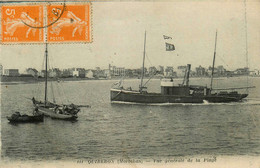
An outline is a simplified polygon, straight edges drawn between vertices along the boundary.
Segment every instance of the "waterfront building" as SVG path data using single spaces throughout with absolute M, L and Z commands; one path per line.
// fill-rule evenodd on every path
M 154 66 L 151 67 L 150 66 L 148 71 L 149 75 L 155 75 L 157 71 L 156 67 Z
M 195 68 L 196 72 L 195 71 L 196 76 L 205 76 L 206 75 L 206 71 L 205 68 L 200 65 L 200 66 Z
M 221 65 L 217 67 L 217 72 L 219 76 L 222 76 L 226 74 L 226 69 Z
M 109 64 L 109 68 L 111 76 L 125 76 L 125 68 L 124 67 L 120 67 L 112 66 Z
M 125 72 L 125 76 L 130 77 L 134 77 L 134 69 L 126 69 Z M 136 74 L 136 76 L 137 76 L 137 75 Z
M 37 75 L 37 76 L 41 78 L 45 77 L 45 72 L 46 74 L 45 70 L 42 70 L 38 72 Z
M 0 76 L 4 75 L 3 74 L 3 67 L 1 63 L 0 65 Z
M 239 68 L 234 71 L 234 74 L 239 75 L 248 75 L 249 73 L 249 68 L 245 67 L 246 68 Z
M 207 69 L 207 73 L 210 77 L 212 73 L 212 67 L 210 65 L 209 68 Z M 214 68 L 214 72 L 213 70 L 214 75 L 217 75 L 218 71 L 218 70 L 215 66 Z
M 54 68 L 50 70 L 49 70 L 48 74 L 49 72 L 49 77 L 51 78 L 60 77 L 61 76 L 61 72 L 58 68 Z
M 178 77 L 184 77 L 186 70 L 187 66 L 178 66 L 177 68 L 177 72 L 176 72 Z
M 175 74 L 177 73 L 174 72 L 174 68 L 172 66 L 168 66 L 165 68 L 164 75 L 164 76 L 169 77 L 177 76 Z
M 162 75 L 164 75 L 164 66 L 160 66 L 160 64 L 157 69 L 157 72 Z
M 4 71 L 4 75 L 9 76 L 19 76 L 19 70 L 17 69 L 5 69 Z
M 254 71 L 250 71 L 250 75 L 253 76 L 260 76 L 260 70 L 256 69 L 252 70 Z
M 79 77 L 79 71 L 77 71 L 76 69 L 72 71 L 72 76 L 75 77 Z
M 61 77 L 67 78 L 68 77 L 72 77 L 73 75 L 73 70 L 71 69 L 63 69 L 61 73 Z
M 83 68 L 79 68 L 75 69 L 78 71 L 78 76 L 82 78 L 84 78 L 86 73 L 86 70 Z
M 105 69 L 104 72 L 105 75 L 107 79 L 111 79 L 111 74 L 109 69 Z
M 85 76 L 85 71 L 87 71 L 83 68 L 72 68 L 68 70 L 72 71 L 72 75 L 73 77 L 77 77 L 84 78 Z
M 26 71 L 26 73 L 31 75 L 35 77 L 38 77 L 38 71 L 34 68 L 27 68 Z
M 94 78 L 94 74 L 92 70 L 86 70 L 85 75 L 85 77 L 90 79 Z
M 142 72 L 142 69 L 140 68 L 136 69 L 133 69 L 132 72 L 133 76 L 136 77 L 140 77 Z

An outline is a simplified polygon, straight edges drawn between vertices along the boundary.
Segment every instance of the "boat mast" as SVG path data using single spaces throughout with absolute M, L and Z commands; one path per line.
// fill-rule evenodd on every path
M 142 71 L 141 79 L 140 92 L 142 92 L 143 86 L 143 82 L 144 72 L 144 68 L 145 58 L 145 54 L 146 40 L 146 30 L 145 32 L 144 43 L 144 47 L 143 58 Z
M 48 50 L 47 46 L 48 47 L 46 42 L 45 55 L 45 97 L 44 101 L 45 99 L 44 103 L 46 107 L 47 99 L 47 79 L 48 73 L 47 68 L 48 64 L 47 66 L 48 58 L 48 53 L 47 48 Z
M 215 43 L 214 55 L 213 60 L 212 72 L 211 77 L 210 90 L 211 91 L 212 90 L 213 78 L 214 70 L 215 62 L 216 52 L 217 38 L 217 31 L 216 29 Z
M 246 4 L 246 0 L 244 0 L 245 14 L 245 20 L 244 18 L 245 22 L 245 31 L 246 41 L 245 39 L 246 47 L 246 64 L 247 68 L 246 66 L 248 72 L 247 73 L 247 88 L 249 84 L 248 78 L 249 72 L 248 57 L 248 42 L 247 27 L 247 15 Z M 248 95 L 248 87 L 246 90 L 246 91 Z

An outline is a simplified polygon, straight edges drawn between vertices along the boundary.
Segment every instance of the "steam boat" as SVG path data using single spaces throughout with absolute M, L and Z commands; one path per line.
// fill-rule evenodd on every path
M 146 34 L 145 32 L 144 46 L 143 63 L 141 80 L 141 84 L 139 90 L 125 89 L 119 86 L 115 88 L 110 88 L 110 98 L 111 102 L 123 102 L 146 103 L 202 103 L 206 102 L 215 103 L 220 103 L 237 102 L 241 101 L 249 95 L 247 94 L 241 94 L 236 91 L 232 91 L 228 92 L 225 90 L 243 89 L 247 89 L 251 87 L 231 88 L 219 89 L 223 91 L 216 92 L 217 89 L 213 89 L 212 86 L 215 60 L 216 52 L 217 32 L 216 31 L 215 44 L 215 48 L 214 52 L 213 65 L 211 77 L 211 83 L 210 88 L 206 86 L 194 85 L 189 85 L 189 77 L 191 65 L 189 63 L 187 66 L 184 78 L 183 83 L 175 86 L 173 79 L 165 79 L 161 80 L 161 93 L 148 93 L 147 88 L 143 84 L 144 68 L 145 54 L 145 50 Z

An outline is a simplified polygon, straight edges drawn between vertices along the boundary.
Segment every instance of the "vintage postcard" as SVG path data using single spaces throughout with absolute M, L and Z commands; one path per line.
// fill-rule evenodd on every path
M 0 31 L 1 119 L 1 158 L 0 167 L 112 167 L 123 168 L 132 167 L 143 168 L 147 167 L 172 168 L 225 168 L 259 168 L 260 164 L 260 21 L 260 0 L 243 0 L 217 1 L 213 0 L 165 1 L 92 1 L 78 0 L 74 1 L 64 0 L 7 0 L 0 2 Z

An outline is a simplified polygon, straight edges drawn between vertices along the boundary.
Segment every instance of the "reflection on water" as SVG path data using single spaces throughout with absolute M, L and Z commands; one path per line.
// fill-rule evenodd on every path
M 110 86 L 116 81 L 81 81 L 79 82 L 62 82 L 62 86 L 56 87 L 59 83 L 54 84 L 56 101 L 62 103 L 89 104 L 92 108 L 82 108 L 77 122 L 73 122 L 54 120 L 46 117 L 44 123 L 30 124 L 9 124 L 5 117 L 15 111 L 19 111 L 22 113 L 31 113 L 33 108 L 31 101 L 27 99 L 38 94 L 37 98 L 43 98 L 44 83 L 30 84 L 2 85 L 2 105 L 1 109 L 2 113 L 1 117 L 2 137 L 2 157 L 7 157 L 11 159 L 42 160 L 46 160 L 69 159 L 67 160 L 98 158 L 113 159 L 125 157 L 128 158 L 169 158 L 175 156 L 202 155 L 259 155 L 260 133 L 259 127 L 260 109 L 260 90 L 258 87 L 250 90 L 250 95 L 246 101 L 240 103 L 222 104 L 164 104 L 141 105 L 139 104 L 124 104 L 110 103 L 110 97 L 109 92 Z M 229 87 L 236 83 L 236 87 L 244 86 L 240 78 L 229 78 L 214 82 L 219 87 Z M 152 80 L 148 86 L 150 91 L 160 92 L 159 80 Z M 190 84 L 199 84 L 208 85 L 208 79 L 192 79 Z M 139 84 L 137 80 L 126 80 L 124 85 L 138 88 Z M 251 81 L 252 85 L 260 86 L 260 78 L 253 78 Z M 49 99 L 52 100 L 52 94 L 49 92 Z

